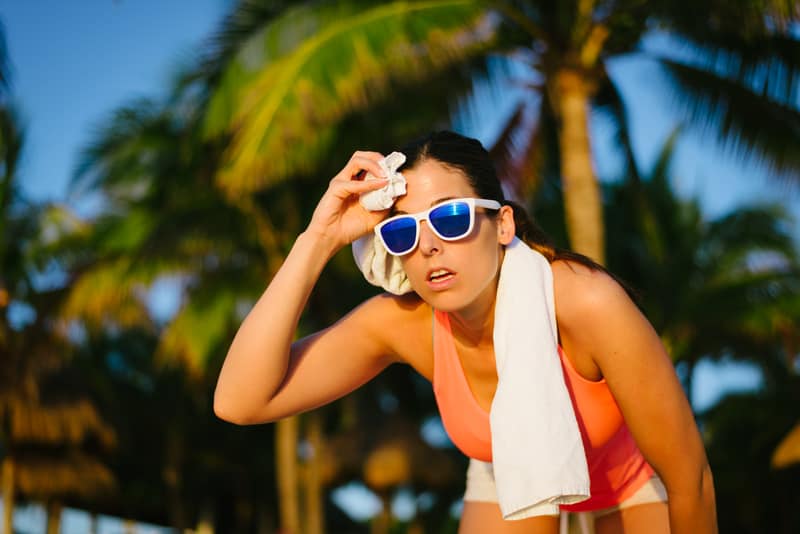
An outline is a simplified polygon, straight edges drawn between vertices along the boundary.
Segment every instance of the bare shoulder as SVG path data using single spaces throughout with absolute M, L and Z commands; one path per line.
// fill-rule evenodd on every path
M 602 369 L 603 360 L 610 353 L 603 348 L 609 339 L 624 341 L 642 331 L 651 329 L 650 325 L 622 286 L 609 274 L 602 270 L 594 269 L 574 261 L 560 260 L 552 263 L 556 314 L 560 338 L 568 354 L 572 353 L 579 366 L 589 358 Z M 592 375 L 590 366 L 582 368 Z
M 551 264 L 553 276 L 554 293 L 559 324 L 566 326 L 581 324 L 600 313 L 612 309 L 621 304 L 632 303 L 625 289 L 610 275 L 604 271 L 591 268 L 578 262 L 567 260 L 557 260 Z
M 397 329 L 386 329 L 388 325 L 398 326 L 394 321 L 401 321 L 409 326 L 423 317 L 430 314 L 430 307 L 418 296 L 414 293 L 403 295 L 395 295 L 387 293 L 383 293 L 369 299 L 356 308 L 353 312 L 359 314 L 362 321 L 380 331 L 392 332 Z
M 383 293 L 366 301 L 352 312 L 353 318 L 361 331 L 353 334 L 367 334 L 383 343 L 387 351 L 393 355 L 395 361 L 410 364 L 424 375 L 428 375 L 428 353 L 432 351 L 432 312 L 430 306 L 414 293 L 399 296 L 387 293 Z

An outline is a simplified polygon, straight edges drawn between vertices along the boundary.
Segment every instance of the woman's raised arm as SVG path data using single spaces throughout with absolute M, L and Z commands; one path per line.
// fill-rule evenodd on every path
M 303 395 L 314 396 L 317 404 L 326 399 L 313 392 L 314 378 L 323 372 L 343 341 L 342 333 L 353 328 L 369 328 L 359 323 L 366 320 L 364 313 L 352 313 L 349 321 L 340 321 L 334 329 L 329 329 L 291 346 L 299 319 L 312 289 L 327 261 L 341 248 L 372 229 L 383 216 L 383 212 L 368 212 L 358 204 L 358 194 L 383 187 L 385 180 L 365 181 L 359 179 L 365 170 L 381 177 L 382 171 L 377 163 L 383 156 L 374 152 L 356 152 L 341 172 L 334 177 L 318 205 L 306 231 L 299 236 L 280 269 L 241 325 L 229 349 L 218 379 L 214 401 L 214 412 L 223 419 L 240 424 L 254 423 L 277 419 L 307 408 Z M 381 369 L 384 363 L 375 361 L 381 348 L 373 341 L 350 347 L 356 350 L 356 355 L 350 362 L 349 372 L 363 381 Z M 326 397 L 339 396 L 356 386 L 346 376 L 334 372 L 326 382 Z M 272 411 L 270 407 L 280 390 L 282 398 L 283 409 Z M 307 368 L 307 372 L 297 372 L 298 367 Z M 300 360 L 306 360 L 306 364 L 299 366 Z

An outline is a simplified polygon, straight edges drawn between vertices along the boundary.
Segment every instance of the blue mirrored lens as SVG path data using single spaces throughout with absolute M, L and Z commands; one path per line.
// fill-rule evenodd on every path
M 414 245 L 416 238 L 417 224 L 413 217 L 403 217 L 389 222 L 380 229 L 381 236 L 389 250 L 396 253 L 401 253 L 406 251 Z
M 436 208 L 429 213 L 429 221 L 440 234 L 447 238 L 455 238 L 464 236 L 468 230 L 470 225 L 470 212 L 468 204 L 461 202 L 452 202 Z

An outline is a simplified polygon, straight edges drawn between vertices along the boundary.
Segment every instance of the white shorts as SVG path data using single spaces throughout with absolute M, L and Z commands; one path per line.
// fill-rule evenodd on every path
M 463 499 L 467 501 L 498 502 L 493 472 L 492 464 L 471 458 L 467 472 L 466 490 Z M 635 493 L 619 504 L 590 512 L 596 518 L 635 505 L 658 502 L 667 502 L 668 498 L 666 490 L 658 475 L 654 475 Z M 547 515 L 559 515 L 558 507 L 554 504 L 552 513 Z

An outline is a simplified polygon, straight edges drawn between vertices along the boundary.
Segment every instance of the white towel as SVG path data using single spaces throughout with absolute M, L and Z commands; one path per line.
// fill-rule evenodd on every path
M 406 157 L 403 153 L 397 152 L 393 152 L 379 161 L 378 164 L 382 170 L 384 175 L 388 180 L 387 185 L 380 189 L 361 194 L 359 199 L 362 206 L 366 209 L 372 211 L 380 211 L 390 208 L 394 203 L 396 198 L 406 194 L 406 181 L 404 176 L 396 170 L 406 162 Z M 365 180 L 372 180 L 379 179 L 369 172 L 366 175 Z
M 547 259 L 516 238 L 506 248 L 501 269 L 495 308 L 494 343 L 498 382 L 490 413 L 493 466 L 500 508 L 504 519 L 520 519 L 554 512 L 557 504 L 570 504 L 587 499 L 590 495 L 588 468 L 577 421 L 564 379 L 558 352 L 552 269 Z
M 357 265 L 362 272 L 367 281 L 374 285 L 379 286 L 391 293 L 401 295 L 412 291 L 411 285 L 398 257 L 389 254 L 381 242 L 372 232 L 352 242 L 352 252 Z
M 374 231 L 352 242 L 352 252 L 357 265 L 364 275 L 368 282 L 396 295 L 406 294 L 412 290 L 410 283 L 398 257 L 388 254 L 380 239 L 376 238 Z M 406 156 L 399 152 L 393 152 L 378 162 L 389 182 L 383 188 L 360 195 L 360 203 L 366 209 L 372 211 L 380 211 L 390 208 L 398 197 L 406 194 L 406 178 L 396 170 L 406 162 Z M 370 173 L 364 179 L 378 179 Z

